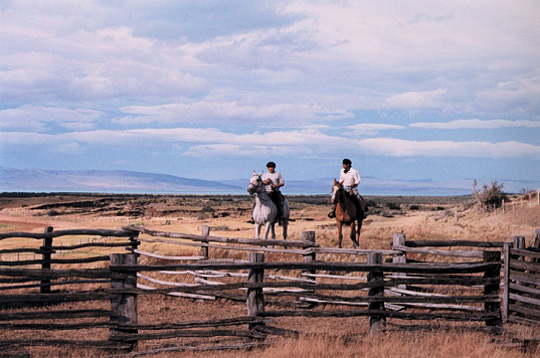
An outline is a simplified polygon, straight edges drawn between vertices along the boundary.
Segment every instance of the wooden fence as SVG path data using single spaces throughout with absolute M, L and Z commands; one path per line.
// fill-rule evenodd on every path
M 525 242 L 525 237 L 521 236 L 516 236 L 513 243 L 508 243 L 504 248 L 504 260 L 509 263 L 505 266 L 504 281 L 503 304 L 503 320 L 508 321 L 538 325 L 540 321 L 540 229 L 537 229 L 535 238 L 532 246 L 526 247 Z
M 524 324 L 536 325 L 540 324 L 540 229 L 536 229 L 532 245 L 526 247 L 526 238 L 522 236 L 514 236 L 513 241 L 497 242 L 482 242 L 463 240 L 428 240 L 406 241 L 404 234 L 395 234 L 392 248 L 396 250 L 403 250 L 404 255 L 430 256 L 433 260 L 433 256 L 456 257 L 460 260 L 478 258 L 483 255 L 482 249 L 496 249 L 502 251 L 503 283 L 503 291 L 501 299 L 502 318 L 504 322 L 514 322 Z M 469 248 L 466 250 L 454 249 L 461 246 Z M 410 258 L 409 262 L 417 262 L 418 260 Z M 405 262 L 405 257 L 400 257 Z M 453 248 L 450 250 L 441 248 Z
M 51 227 L 46 227 L 43 233 L 12 232 L 0 234 L 0 241 L 5 248 L 0 250 L 0 309 L 5 312 L 0 314 L 0 330 L 14 332 L 28 332 L 24 339 L 13 333 L 13 339 L 0 340 L 0 347 L 14 349 L 20 346 L 45 345 L 105 348 L 127 348 L 131 346 L 106 339 L 96 340 L 89 340 L 54 338 L 38 339 L 35 332 L 50 331 L 64 332 L 68 330 L 91 329 L 108 329 L 112 326 L 111 319 L 115 319 L 118 314 L 111 309 L 110 300 L 116 296 L 107 291 L 119 275 L 109 271 L 110 251 L 125 252 L 126 248 L 132 251 L 138 247 L 137 232 L 122 230 L 89 229 L 55 230 Z M 78 308 L 66 308 L 65 304 L 75 304 Z M 99 308 L 92 307 L 97 302 L 102 302 Z M 29 310 L 30 307 L 44 307 L 37 310 Z M 106 254 L 100 253 L 99 250 L 107 250 Z
M 480 249 L 471 254 L 466 250 L 440 249 L 458 244 L 465 246 L 473 244 L 463 241 L 406 241 L 403 234 L 395 234 L 392 250 L 370 250 L 323 248 L 316 243 L 315 231 L 302 232 L 302 240 L 260 240 L 214 236 L 206 226 L 200 235 L 155 231 L 139 227 L 126 227 L 121 230 L 79 230 L 47 231 L 43 234 L 14 233 L 0 234 L 0 240 L 18 237 L 40 239 L 45 243 L 34 252 L 43 256 L 41 260 L 20 260 L 25 265 L 42 265 L 37 268 L 18 268 L 16 261 L 0 261 L 0 292 L 13 292 L 0 295 L 0 303 L 6 307 L 20 301 L 42 303 L 101 301 L 110 303 L 109 309 L 64 309 L 0 314 L 1 328 L 22 331 L 45 329 L 53 330 L 88 329 L 108 329 L 108 335 L 100 340 L 77 341 L 64 339 L 14 339 L 0 341 L 2 347 L 22 345 L 71 345 L 109 348 L 134 349 L 140 341 L 173 340 L 189 337 L 232 337 L 249 338 L 248 342 L 229 344 L 230 349 L 263 344 L 260 339 L 274 335 L 296 335 L 300 333 L 270 325 L 269 319 L 278 320 L 282 317 L 368 317 L 372 335 L 382 329 L 415 329 L 406 322 L 452 321 L 471 327 L 498 327 L 501 323 L 500 295 L 501 249 L 505 243 L 473 243 Z M 246 315 L 206 321 L 139 323 L 137 302 L 153 295 L 162 295 L 207 300 L 225 299 L 246 304 Z M 51 255 L 60 249 L 50 241 L 60 235 L 80 235 L 128 238 L 121 244 L 116 242 L 113 247 L 128 248 L 133 254 L 111 254 L 108 268 L 71 269 L 52 269 L 50 264 L 85 263 L 95 262 L 56 258 Z M 179 245 L 195 248 L 196 255 L 169 256 L 139 249 L 139 242 Z M 467 262 L 438 262 L 428 260 L 429 255 L 466 257 Z M 73 284 L 92 284 L 93 290 L 77 290 Z M 89 242 L 69 246 L 73 249 L 91 246 L 103 243 Z M 52 320 L 47 323 L 16 323 L 39 318 Z M 180 351 L 194 348 L 184 344 L 167 349 Z M 67 292 L 58 292 L 50 289 L 57 286 L 69 288 Z M 57 323 L 54 319 L 71 319 L 71 323 Z M 15 249 L 1 250 L 1 254 L 13 253 Z M 335 255 L 346 255 L 341 261 L 335 261 Z M 90 316 L 92 321 L 72 322 Z M 248 254 L 231 255 L 232 251 Z

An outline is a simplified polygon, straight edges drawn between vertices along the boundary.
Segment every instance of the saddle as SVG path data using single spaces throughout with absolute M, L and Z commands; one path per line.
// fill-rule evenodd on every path
M 362 215 L 362 218 L 359 217 L 359 219 L 364 219 L 366 216 L 367 207 L 365 199 L 360 195 L 360 201 L 357 196 L 345 190 L 343 190 L 344 195 L 349 199 L 352 201 L 355 206 L 357 214 L 358 215 Z

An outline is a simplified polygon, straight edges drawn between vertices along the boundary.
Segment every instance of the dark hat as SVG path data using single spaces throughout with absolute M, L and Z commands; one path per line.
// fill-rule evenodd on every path
M 343 159 L 342 164 L 351 165 L 352 165 L 352 161 L 349 159 Z
M 272 167 L 273 168 L 277 167 L 275 166 L 277 165 L 273 162 L 271 161 L 267 163 L 266 166 L 268 168 Z

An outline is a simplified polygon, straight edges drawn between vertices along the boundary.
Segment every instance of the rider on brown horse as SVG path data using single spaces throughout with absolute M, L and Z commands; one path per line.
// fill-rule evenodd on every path
M 365 211 L 366 205 L 364 200 L 359 194 L 357 188 L 360 182 L 360 177 L 358 171 L 352 168 L 352 161 L 348 159 L 343 159 L 342 164 L 343 168 L 340 173 L 340 177 L 339 181 L 342 185 L 344 190 L 349 194 L 354 201 L 356 206 L 357 211 L 360 215 L 365 216 Z M 337 198 L 333 195 L 332 202 L 332 211 L 328 215 L 328 217 L 333 218 L 335 217 L 335 212 L 336 208 Z

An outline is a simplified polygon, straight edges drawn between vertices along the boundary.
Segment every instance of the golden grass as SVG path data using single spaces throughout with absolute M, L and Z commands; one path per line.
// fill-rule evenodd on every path
M 385 335 L 372 339 L 366 337 L 358 339 L 347 344 L 340 338 L 314 337 L 304 337 L 297 340 L 288 340 L 259 353 L 248 354 L 247 357 L 272 358 L 284 358 L 295 357 L 299 358 L 316 357 L 324 358 L 345 357 L 413 358 L 418 357 L 443 358 L 456 357 L 481 358 L 507 358 L 528 357 L 532 355 L 516 353 L 516 351 L 503 348 L 491 342 L 489 337 L 479 334 L 433 333 L 421 334 L 398 334 L 394 333 Z
M 342 338 L 329 334 L 323 334 L 303 336 L 297 339 L 280 339 L 270 346 L 263 349 L 244 350 L 240 351 L 204 352 L 162 353 L 153 356 L 155 357 L 166 358 L 179 356 L 197 358 L 203 357 L 208 358 L 220 357 L 225 358 L 233 357 L 250 358 L 336 358 L 369 358 L 373 357 L 382 358 L 454 358 L 458 357 L 477 358 L 524 358 L 535 357 L 540 353 L 538 349 L 528 352 L 505 347 L 496 341 L 493 337 L 479 333 L 433 332 L 431 333 L 399 333 L 385 334 L 372 338 L 368 336 L 362 336 Z

